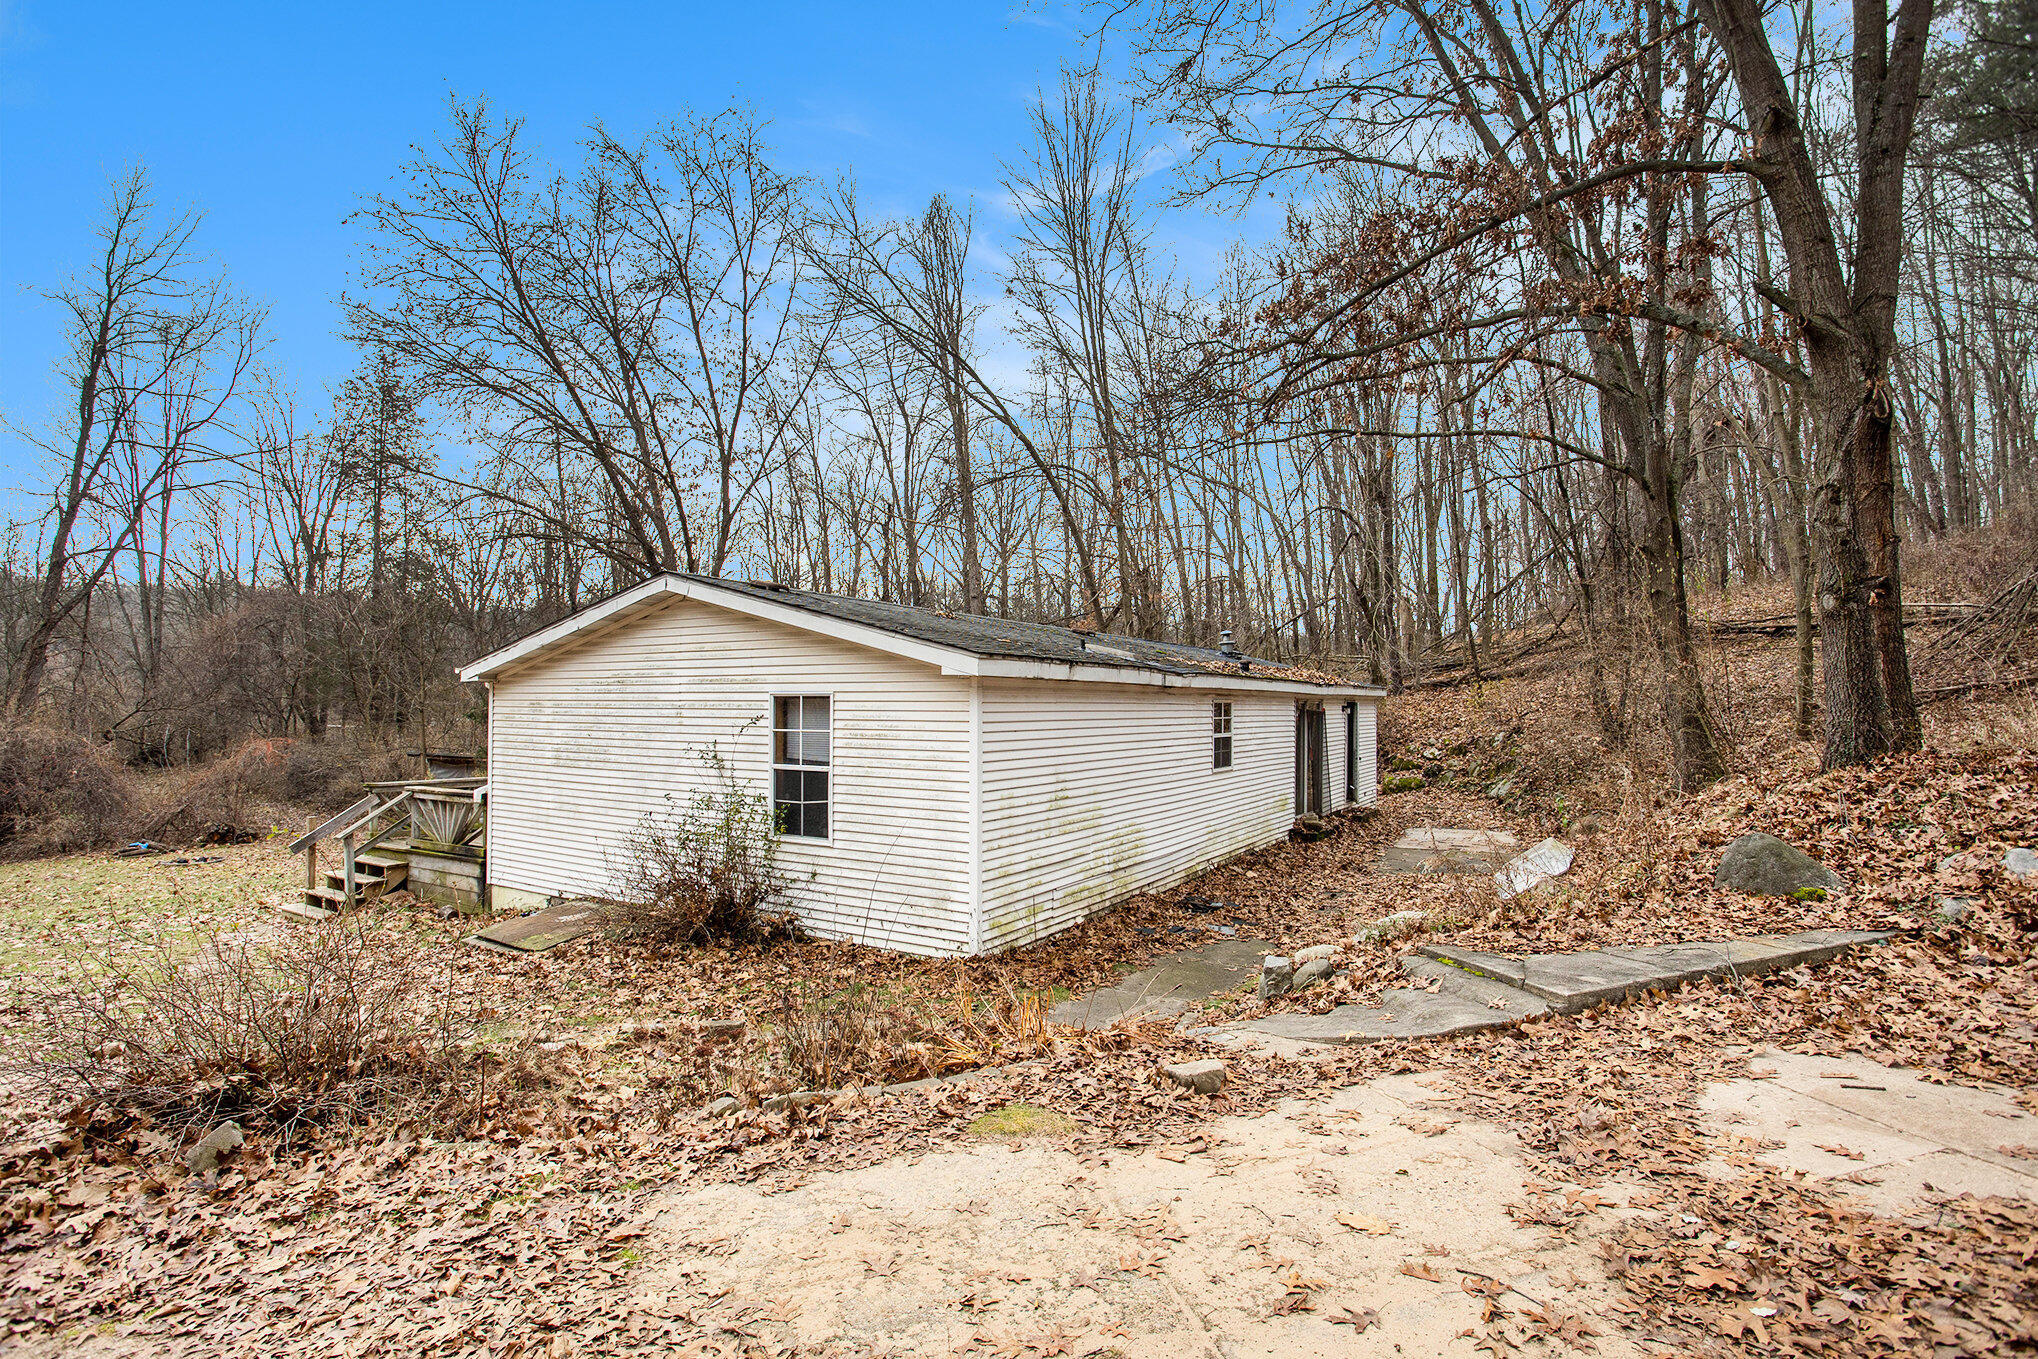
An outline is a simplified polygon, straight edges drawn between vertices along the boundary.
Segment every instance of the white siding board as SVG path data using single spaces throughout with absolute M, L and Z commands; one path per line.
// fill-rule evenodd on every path
M 1356 730 L 1358 755 L 1355 779 L 1359 803 L 1365 805 L 1378 804 L 1379 784 L 1377 765 L 1377 698 L 1363 697 L 1356 700 Z
M 1293 821 L 1294 699 L 1286 695 L 1155 690 L 1145 687 L 983 681 L 983 948 L 1008 949 L 1051 934 L 1138 891 L 1166 885 L 1220 860 L 1280 838 Z M 1233 702 L 1233 765 L 1213 770 L 1210 719 L 1214 696 Z
M 769 788 L 771 694 L 804 692 L 833 694 L 832 843 L 782 841 L 780 862 L 795 879 L 795 907 L 814 932 L 918 953 L 961 954 L 971 946 L 972 766 L 969 684 L 920 663 L 688 600 L 674 600 L 620 626 L 506 674 L 493 687 L 490 716 L 489 878 L 492 884 L 553 896 L 603 895 L 613 888 L 612 857 L 645 814 L 683 801 L 706 780 L 697 754 L 714 744 L 737 776 L 761 791 Z

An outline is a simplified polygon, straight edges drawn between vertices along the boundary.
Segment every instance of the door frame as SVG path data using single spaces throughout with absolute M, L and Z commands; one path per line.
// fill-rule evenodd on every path
M 1326 739 L 1325 713 L 1322 702 L 1305 700 L 1296 703 L 1294 783 L 1294 806 L 1296 819 L 1310 816 L 1322 817 L 1325 809 Z

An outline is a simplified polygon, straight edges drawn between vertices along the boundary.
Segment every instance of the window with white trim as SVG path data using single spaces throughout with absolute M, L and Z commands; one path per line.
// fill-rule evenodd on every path
M 832 752 L 831 699 L 824 695 L 791 695 L 774 697 L 773 756 L 772 768 L 774 821 L 781 836 L 816 839 L 830 838 L 830 769 Z
M 1232 727 L 1233 723 L 1232 704 L 1227 701 L 1214 701 L 1212 705 L 1213 769 L 1229 768 L 1232 764 L 1233 744 Z

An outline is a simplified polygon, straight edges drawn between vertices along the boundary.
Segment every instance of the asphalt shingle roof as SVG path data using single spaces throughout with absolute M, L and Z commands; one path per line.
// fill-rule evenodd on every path
M 838 619 L 875 627 L 912 639 L 981 656 L 1133 668 L 1180 675 L 1237 673 L 1240 657 L 1211 648 L 1165 643 L 1101 633 L 1081 633 L 1069 627 L 938 611 L 933 609 L 833 595 L 750 581 L 685 574 L 686 579 Z M 1297 676 L 1280 664 L 1251 657 L 1249 673 L 1268 678 Z M 1324 682 L 1328 677 L 1310 676 L 1311 682 Z

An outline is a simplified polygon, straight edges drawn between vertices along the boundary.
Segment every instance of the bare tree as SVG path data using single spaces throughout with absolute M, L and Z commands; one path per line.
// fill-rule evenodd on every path
M 52 297 L 67 314 L 65 381 L 74 415 L 61 437 L 34 440 L 49 455 L 52 474 L 41 519 L 35 595 L 17 654 L 10 656 L 7 707 L 19 715 L 34 709 L 44 685 L 51 645 L 66 622 L 89 601 L 124 553 L 133 552 L 144 588 L 145 644 L 159 654 L 163 625 L 160 589 L 147 593 L 152 576 L 159 586 L 171 547 L 173 498 L 199 467 L 225 455 L 215 443 L 260 346 L 261 313 L 233 296 L 217 276 L 207 274 L 192 245 L 198 219 L 188 214 L 161 221 L 144 173 L 135 169 L 114 187 L 98 237 L 100 246 L 94 266 Z M 154 526 L 154 547 L 144 537 Z

